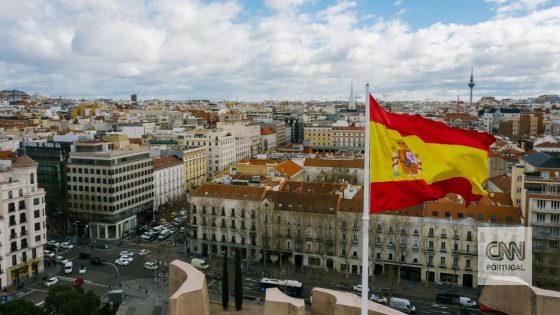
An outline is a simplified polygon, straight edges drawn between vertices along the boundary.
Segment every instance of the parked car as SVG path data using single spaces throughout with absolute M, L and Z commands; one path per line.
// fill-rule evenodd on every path
M 392 297 L 390 301 L 390 307 L 400 311 L 407 314 L 413 314 L 417 311 L 415 307 L 409 300 L 401 298 Z
M 143 256 L 147 255 L 151 252 L 149 250 L 143 249 L 139 251 L 138 255 Z
M 64 273 L 67 274 L 71 274 L 73 271 L 73 265 L 72 261 L 68 261 L 68 259 L 64 264 Z
M 60 264 L 64 264 L 63 265 L 67 262 L 67 258 L 66 260 L 63 256 L 56 256 L 55 259 L 56 262 Z
M 157 269 L 157 265 L 153 262 L 145 262 L 144 267 L 145 269 L 149 270 L 153 270 Z
M 347 291 L 351 291 L 353 288 L 351 286 L 343 284 L 334 284 L 333 287 L 336 290 Z
M 158 233 L 153 233 L 153 235 L 152 233 L 148 239 L 148 241 L 153 241 L 157 239 L 158 237 Z
M 477 306 L 477 302 L 467 297 L 461 297 L 463 296 L 459 297 L 459 303 L 461 307 L 469 308 L 473 308 Z
M 115 264 L 122 266 L 126 266 L 130 264 L 129 263 L 128 260 L 127 260 L 120 258 L 116 260 L 115 259 Z
M 78 257 L 81 259 L 91 259 L 91 255 L 89 253 L 81 252 L 83 253 L 79 253 Z
M 74 246 L 68 242 L 64 242 L 60 244 L 60 247 L 64 249 L 69 250 L 74 248 Z
M 105 260 L 99 257 L 92 257 L 90 261 L 92 265 L 103 265 L 105 261 Z
M 374 293 L 370 296 L 370 300 L 375 302 L 378 303 L 383 304 L 387 304 L 387 298 L 384 297 L 378 294 Z
M 439 303 L 452 304 L 453 302 L 454 296 L 453 294 L 445 293 L 437 293 L 436 296 L 436 302 Z
M 149 240 L 153 233 L 154 234 L 153 232 L 152 232 L 146 232 L 142 234 L 141 239 L 145 240 Z
M 48 279 L 44 282 L 44 285 L 47 287 L 49 287 L 56 284 L 58 281 L 59 280 L 55 277 L 52 277 Z
M 128 261 L 130 263 L 132 263 L 134 260 L 132 256 L 127 255 L 123 255 L 118 259 L 122 259 Z
M 79 274 L 84 274 L 86 273 L 86 269 L 85 265 L 80 265 L 79 272 Z
M 121 251 L 120 254 L 120 256 L 134 256 L 134 253 L 130 251 Z
M 354 291 L 358 292 L 362 292 L 362 285 L 360 284 L 356 285 L 354 285 L 352 289 Z M 369 292 L 369 289 L 368 290 Z
M 47 242 L 49 243 L 48 244 L 52 246 L 56 247 L 60 246 L 60 243 L 56 241 L 52 240 Z
M 44 250 L 44 256 L 48 258 L 54 258 L 56 255 L 52 252 L 48 250 Z
M 209 267 L 209 266 L 204 259 L 194 258 L 191 261 L 191 265 L 199 270 L 204 271 L 208 269 Z

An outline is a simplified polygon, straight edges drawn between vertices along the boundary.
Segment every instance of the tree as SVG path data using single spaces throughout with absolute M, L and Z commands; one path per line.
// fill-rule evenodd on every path
M 242 306 L 243 294 L 242 277 L 241 268 L 241 253 L 239 247 L 236 248 L 235 280 L 235 304 L 237 311 L 241 310 Z
M 44 306 L 50 313 L 54 313 L 58 315 L 72 315 L 76 314 L 91 315 L 99 315 L 100 299 L 90 290 L 86 293 L 81 286 L 74 287 L 69 285 L 64 285 L 62 286 L 55 286 L 49 290 Z
M 222 305 L 224 310 L 228 309 L 229 299 L 229 294 L 228 273 L 228 251 L 226 250 L 224 254 L 223 264 L 222 283 Z
M 31 314 L 36 315 L 47 315 L 48 313 L 42 308 L 37 306 L 33 303 L 22 299 L 18 299 L 4 304 L 0 304 L 0 315 L 27 315 Z

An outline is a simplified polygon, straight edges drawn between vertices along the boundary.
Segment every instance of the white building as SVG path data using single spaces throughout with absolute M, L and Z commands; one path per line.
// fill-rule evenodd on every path
M 46 242 L 45 191 L 37 186 L 37 163 L 25 155 L 17 158 L 3 158 L 0 162 L 0 192 L 1 196 L 0 209 L 1 213 L 0 222 L 0 239 L 2 246 L 0 246 L 0 287 L 2 288 L 16 284 L 20 281 L 30 278 L 44 270 L 43 261 L 43 246 Z
M 161 205 L 166 203 L 171 200 L 178 198 L 186 191 L 184 186 L 185 182 L 184 178 L 185 174 L 185 165 L 183 161 L 173 156 L 156 158 L 152 159 L 153 169 L 154 191 L 154 209 L 157 209 Z
M 240 160 L 251 158 L 251 151 L 252 141 L 248 138 L 237 138 L 235 141 L 236 157 L 235 162 L 242 161 Z
M 185 145 L 199 147 L 208 147 L 208 170 L 207 174 L 208 178 L 212 178 L 216 174 L 228 167 L 232 165 L 236 162 L 236 142 L 234 137 L 230 132 L 222 131 L 195 131 L 184 134 Z

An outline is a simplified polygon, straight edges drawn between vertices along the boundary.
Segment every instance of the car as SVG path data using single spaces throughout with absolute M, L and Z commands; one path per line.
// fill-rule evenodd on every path
M 99 257 L 92 257 L 90 261 L 91 264 L 94 265 L 103 265 L 105 262 L 105 260 Z
M 115 259 L 115 264 L 122 266 L 126 266 L 130 264 L 129 263 L 127 260 L 120 258 L 116 260 Z
M 65 260 L 67 261 L 64 264 L 64 273 L 67 274 L 71 274 L 73 271 L 73 265 L 72 261 Z
M 185 232 L 186 230 L 186 228 L 185 227 L 181 227 L 179 230 L 179 232 Z
M 471 298 L 460 296 L 459 299 L 459 303 L 461 308 L 474 308 L 477 306 L 477 302 L 471 299 Z
M 88 253 L 82 252 L 80 253 L 79 253 L 78 257 L 81 259 L 91 259 L 91 255 Z
M 454 295 L 449 293 L 437 293 L 436 298 L 436 302 L 439 303 L 452 304 L 454 300 Z
M 58 281 L 59 280 L 55 277 L 52 277 L 48 279 L 44 282 L 44 285 L 47 287 L 49 287 L 56 284 Z
M 362 285 L 360 284 L 356 285 L 354 285 L 352 289 L 354 291 L 358 292 L 362 292 Z M 369 292 L 369 289 L 368 290 Z
M 145 262 L 144 267 L 145 269 L 150 270 L 155 270 L 157 269 L 157 265 L 153 262 Z
M 80 265 L 79 272 L 79 274 L 84 274 L 86 273 L 86 269 L 85 265 Z
M 215 272 L 211 272 L 211 271 L 206 273 L 206 277 L 209 279 L 221 280 L 222 277 L 221 274 Z
M 414 305 L 407 299 L 392 297 L 390 300 L 390 307 L 392 308 L 400 311 L 407 314 L 412 314 L 416 313 L 416 309 Z
M 49 243 L 48 244 L 52 246 L 56 247 L 60 246 L 60 243 L 56 241 L 52 240 L 47 242 Z
M 54 258 L 56 255 L 52 252 L 48 250 L 44 250 L 44 257 L 50 258 Z
M 346 291 L 351 291 L 352 289 L 352 287 L 348 285 L 342 284 L 334 284 L 333 287 L 333 289 L 337 290 Z
M 56 256 L 55 259 L 56 262 L 60 264 L 64 264 L 63 265 L 67 262 L 67 258 L 66 260 L 63 256 Z
M 150 251 L 145 249 L 143 249 L 139 251 L 138 255 L 142 256 L 149 255 L 150 253 Z
M 146 232 L 142 234 L 141 239 L 145 240 L 149 240 L 153 233 L 151 232 Z
M 60 244 L 60 247 L 67 250 L 70 250 L 74 248 L 74 246 L 68 242 L 64 242 Z
M 132 263 L 134 260 L 132 256 L 124 255 L 122 255 L 119 259 L 125 260 L 129 262 L 130 263 Z
M 120 256 L 134 256 L 134 253 L 130 251 L 121 251 L 120 254 Z
M 387 304 L 387 298 L 384 297 L 378 294 L 374 293 L 370 296 L 370 300 L 375 302 L 378 303 L 383 304 Z

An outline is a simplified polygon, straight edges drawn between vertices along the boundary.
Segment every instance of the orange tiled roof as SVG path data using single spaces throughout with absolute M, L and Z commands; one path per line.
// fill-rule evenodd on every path
M 275 210 L 286 211 L 308 212 L 332 214 L 336 215 L 340 202 L 341 196 L 337 194 L 323 194 L 300 192 L 270 191 L 267 195 L 266 199 L 273 202 Z
M 12 165 L 13 168 L 20 168 L 35 167 L 39 164 L 26 155 L 22 155 L 21 157 L 20 155 Z
M 494 193 L 494 197 L 484 196 L 479 202 L 470 205 L 466 208 L 464 204 L 458 202 L 457 194 L 449 194 L 444 198 L 434 201 L 424 202 L 424 217 L 434 217 L 460 219 L 470 217 L 477 221 L 483 222 L 490 221 L 498 223 L 521 224 L 521 212 L 519 207 L 511 206 L 511 200 L 509 205 L 502 204 L 502 202 L 507 202 L 506 194 L 498 193 Z
M 154 158 L 152 158 L 153 166 L 153 170 L 156 171 L 166 168 L 175 166 L 183 164 L 181 160 L 176 157 L 173 156 Z
M 343 168 L 363 168 L 363 159 L 345 160 L 340 160 L 320 159 L 316 159 L 306 158 L 304 162 L 304 167 L 320 167 Z
M 208 183 L 199 187 L 191 193 L 191 196 L 198 197 L 204 197 L 220 199 L 233 199 L 244 200 L 260 201 L 264 200 L 266 191 L 266 187 L 244 186 L 232 185 L 212 184 Z
M 261 135 L 269 135 L 275 133 L 275 130 L 272 128 L 262 128 L 261 126 Z
M 289 177 L 291 177 L 297 174 L 303 170 L 303 168 L 297 164 L 290 160 L 288 160 L 282 162 L 275 167 L 276 170 L 288 176 Z
M 488 181 L 492 182 L 492 183 L 505 193 L 510 193 L 511 191 L 511 184 L 512 180 L 510 176 L 504 175 L 500 175 L 488 179 Z

